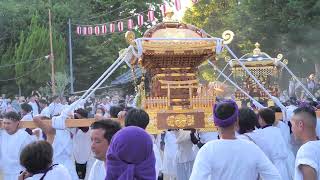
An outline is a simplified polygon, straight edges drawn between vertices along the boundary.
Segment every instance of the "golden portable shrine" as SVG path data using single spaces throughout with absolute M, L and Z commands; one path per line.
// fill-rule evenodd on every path
M 211 38 L 200 29 L 191 25 L 169 20 L 158 24 L 145 31 L 143 38 L 146 39 L 150 38 L 150 40 L 143 40 L 142 43 L 143 50 L 142 55 L 139 59 L 133 60 L 131 62 L 132 67 L 139 66 L 143 73 L 140 84 L 137 88 L 141 97 L 141 107 L 149 114 L 151 121 L 147 129 L 150 132 L 155 133 L 165 129 L 177 129 L 196 128 L 208 130 L 215 130 L 212 118 L 212 108 L 215 101 L 215 94 L 214 90 L 208 91 L 207 87 L 200 85 L 197 76 L 198 66 L 209 58 L 215 57 L 216 53 L 216 41 L 201 40 L 201 38 L 205 39 Z M 135 45 L 133 32 L 127 32 L 126 36 L 127 40 L 130 44 Z M 182 38 L 195 38 L 200 39 L 195 41 L 187 40 L 179 40 Z M 152 40 L 159 38 L 168 38 L 168 40 L 160 40 L 162 41 Z M 173 38 L 181 38 L 178 40 L 169 40 Z
M 277 59 L 282 59 L 282 55 L 280 53 L 277 58 L 271 58 L 267 53 L 260 51 L 260 44 L 256 42 L 255 47 L 252 53 L 248 53 L 244 55 L 239 59 L 251 72 L 270 93 L 272 96 L 279 97 L 280 92 L 279 89 L 279 83 L 280 71 L 279 67 L 275 63 Z M 233 78 L 237 84 L 251 96 L 257 100 L 262 101 L 271 106 L 272 101 L 264 91 L 260 89 L 256 82 L 251 78 L 239 64 L 236 60 L 231 60 L 230 64 L 232 75 L 233 73 Z M 235 96 L 238 101 L 243 101 L 247 99 L 245 95 L 238 90 L 235 92 Z

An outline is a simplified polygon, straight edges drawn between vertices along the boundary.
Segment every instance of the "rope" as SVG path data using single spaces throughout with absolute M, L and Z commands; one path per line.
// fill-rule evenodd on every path
M 230 63 L 232 61 L 229 61 L 224 67 L 221 72 L 224 73 L 225 70 Z M 216 79 L 218 80 L 221 75 L 221 73 L 219 73 L 218 77 Z
M 2 68 L 14 66 L 21 64 L 24 64 L 30 62 L 36 61 L 43 58 L 44 57 L 40 57 L 35 59 L 19 62 L 14 64 L 11 64 L 0 66 L 0 68 Z
M 258 85 L 269 97 L 276 105 L 280 107 L 283 113 L 283 120 L 286 121 L 286 109 L 284 105 L 282 104 L 278 98 L 271 95 L 270 93 L 259 81 L 246 67 L 231 50 L 228 46 L 229 45 L 225 45 L 228 51 L 240 65 L 247 73 Z
M 101 13 L 87 18 L 86 20 L 90 20 L 106 15 L 108 15 L 120 9 L 122 9 L 122 8 L 127 6 L 134 2 L 135 1 L 131 1 L 127 2 L 123 5 L 122 5 L 119 7 L 108 12 Z M 74 20 L 81 20 L 81 18 L 77 18 Z
M 91 25 L 85 24 L 76 24 L 72 23 L 72 25 L 81 26 L 95 26 L 102 25 L 110 23 L 114 23 L 120 21 L 126 20 L 135 16 L 137 15 L 130 15 L 132 16 L 128 16 L 124 18 L 115 20 L 113 21 L 109 21 L 104 23 L 96 24 L 89 24 Z M 148 13 L 148 10 L 144 10 L 146 11 L 143 11 L 135 14 L 144 14 L 144 16 L 147 11 Z
M 18 77 L 13 78 L 4 80 L 0 80 L 0 82 L 10 81 L 19 79 L 24 77 L 30 74 L 36 70 L 40 68 L 43 63 L 42 61 L 39 65 L 38 63 L 38 66 L 34 68 L 33 69 L 33 70 L 26 73 L 25 74 Z
M 264 106 L 262 105 L 252 97 L 246 92 L 241 88 L 227 76 L 215 65 L 209 60 L 208 59 L 208 63 L 216 70 L 228 81 L 240 91 L 244 94 L 257 106 L 259 107 L 257 108 L 263 108 Z

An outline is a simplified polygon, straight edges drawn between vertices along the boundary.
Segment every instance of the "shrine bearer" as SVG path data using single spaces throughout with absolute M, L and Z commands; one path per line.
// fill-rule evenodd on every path
M 320 180 L 320 156 L 319 158 L 320 150 L 320 144 L 319 137 L 317 137 L 316 132 L 317 118 L 314 109 L 307 107 L 301 107 L 295 110 L 294 109 L 294 114 L 291 120 L 292 127 L 292 131 L 297 141 L 303 144 L 300 148 L 297 153 L 295 165 L 295 180 Z
M 20 153 L 23 148 L 34 140 L 24 129 L 19 129 L 20 117 L 17 113 L 13 112 L 7 112 L 4 116 L 2 127 L 4 129 L 0 129 L 0 150 L 1 148 L 0 157 L 0 168 L 3 172 L 4 180 L 17 180 L 20 173 L 23 169 L 19 162 Z
M 258 122 L 261 128 L 253 131 L 253 132 L 246 134 L 248 138 L 258 146 L 275 166 L 284 180 L 292 180 L 294 172 L 294 161 L 295 159 L 293 154 L 283 137 L 281 131 L 278 127 L 273 126 L 275 119 L 275 113 L 272 109 L 268 108 L 263 108 L 258 111 Z M 243 117 L 239 117 L 239 119 L 243 119 Z M 244 114 L 239 114 L 242 115 Z
M 91 147 L 92 151 L 93 152 L 96 159 L 90 171 L 89 178 L 88 180 L 104 180 L 106 176 L 105 166 L 106 156 L 111 140 L 115 133 L 119 131 L 121 127 L 120 123 L 117 122 L 112 120 L 102 120 L 94 122 L 91 126 L 91 139 L 92 143 Z
M 47 136 L 47 141 L 51 144 L 52 144 L 54 154 L 53 155 L 53 163 L 56 164 L 60 164 L 66 167 L 68 170 L 71 176 L 72 180 L 79 180 L 76 170 L 73 158 L 72 157 L 72 148 L 73 146 L 72 141 L 71 134 L 70 130 L 65 127 L 66 113 L 61 114 L 63 115 L 57 116 L 52 118 L 52 124 L 50 125 L 43 123 L 43 119 L 46 119 L 46 117 L 35 116 L 33 120 L 38 127 L 42 129 L 42 130 Z
M 173 131 L 167 130 L 169 131 L 166 131 L 163 138 L 164 144 L 163 160 L 163 164 L 162 171 L 167 180 L 173 180 L 176 178 L 177 174 L 176 160 L 175 160 L 178 148 L 176 142 L 176 137 Z
M 220 140 L 213 140 L 205 144 L 199 151 L 195 160 L 190 180 L 205 180 L 209 179 L 214 180 L 256 180 L 259 174 L 264 180 L 281 180 L 281 177 L 278 171 L 275 167 L 259 147 L 252 142 L 236 138 L 235 134 L 235 130 L 238 118 L 238 106 L 234 101 L 228 100 L 219 103 L 214 106 L 214 123 L 218 128 Z
M 136 126 L 141 128 L 145 130 L 147 127 L 150 121 L 149 116 L 144 110 L 136 108 L 133 108 L 129 110 L 125 118 L 125 126 Z M 156 176 L 158 177 L 160 171 L 162 167 L 162 162 L 159 148 L 158 147 L 155 142 L 156 141 L 153 141 L 153 149 L 156 160 L 155 168 L 156 170 Z M 154 136 L 153 139 L 154 140 Z

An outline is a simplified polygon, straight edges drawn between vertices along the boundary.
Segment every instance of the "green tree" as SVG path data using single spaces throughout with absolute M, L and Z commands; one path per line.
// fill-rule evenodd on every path
M 30 33 L 27 37 L 23 34 L 25 33 L 21 31 L 20 42 L 17 46 L 15 53 L 15 63 L 21 63 L 15 66 L 16 78 L 17 76 L 16 84 L 21 87 L 24 91 L 28 92 L 39 88 L 42 84 L 46 84 L 50 79 L 51 67 L 48 58 L 44 58 L 49 54 L 49 33 L 48 29 L 38 24 L 38 17 L 36 14 L 32 19 L 30 27 Z M 65 65 L 66 59 L 66 44 L 64 39 L 54 31 L 53 34 L 53 48 L 55 52 L 54 55 L 54 61 L 55 71 L 60 72 L 64 72 Z M 23 63 L 21 62 L 32 59 L 39 59 L 31 63 Z

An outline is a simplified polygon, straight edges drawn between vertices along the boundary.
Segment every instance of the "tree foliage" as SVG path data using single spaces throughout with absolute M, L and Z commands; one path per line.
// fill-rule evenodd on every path
M 160 13 L 158 5 L 161 1 L 126 0 L 122 1 L 112 0 L 86 1 L 80 0 L 58 0 L 52 1 L 52 4 L 48 4 L 48 0 L 30 0 L 26 1 L 16 0 L 5 0 L 0 2 L 0 93 L 18 94 L 18 85 L 21 85 L 23 95 L 30 95 L 31 91 L 47 84 L 50 80 L 50 66 L 49 61 L 44 59 L 31 63 L 20 64 L 16 66 L 1 68 L 1 66 L 29 60 L 39 57 L 43 57 L 49 54 L 50 50 L 49 46 L 48 23 L 48 8 L 51 7 L 52 13 L 52 18 L 55 62 L 56 72 L 68 72 L 69 63 L 67 50 L 68 30 L 67 22 L 70 17 L 72 24 L 72 37 L 74 74 L 75 90 L 83 90 L 88 88 L 115 60 L 118 56 L 119 50 L 127 47 L 124 37 L 124 33 L 116 33 L 104 36 L 94 37 L 83 37 L 75 35 L 76 24 L 95 24 L 113 21 L 130 16 L 148 9 L 150 4 L 154 4 Z M 39 67 L 35 71 L 29 75 L 16 80 L 4 81 L 1 80 L 16 78 L 28 72 L 28 69 L 33 69 Z M 123 66 L 113 75 L 116 76 L 129 68 Z M 138 38 L 145 29 L 145 28 L 135 30 Z M 159 17 L 158 13 L 155 17 Z
M 209 1 L 203 0 L 186 12 L 184 19 L 185 22 L 197 25 L 216 37 L 221 37 L 221 33 L 225 30 L 229 29 L 235 32 L 236 36 L 231 46 L 239 56 L 252 51 L 254 42 L 259 42 L 262 47 L 261 49 L 274 57 L 279 53 L 283 53 L 289 60 L 289 66 L 300 76 L 304 77 L 309 73 L 314 71 L 314 64 L 319 64 L 319 50 L 320 46 L 319 42 L 320 33 L 319 29 L 320 25 L 320 0 L 312 0 L 308 1 L 300 0 L 274 0 L 270 1 L 262 0 L 237 0 Z

